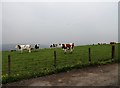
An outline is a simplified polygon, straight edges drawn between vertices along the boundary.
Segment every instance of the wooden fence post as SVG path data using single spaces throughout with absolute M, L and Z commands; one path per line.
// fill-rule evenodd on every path
M 54 67 L 56 67 L 56 50 L 54 50 Z
M 89 50 L 89 63 L 91 63 L 91 49 L 89 48 L 88 52 Z
M 112 62 L 115 56 L 115 45 L 112 45 L 112 60 L 111 58 Z
M 10 55 L 8 55 L 8 76 L 10 76 L 10 66 L 11 64 Z

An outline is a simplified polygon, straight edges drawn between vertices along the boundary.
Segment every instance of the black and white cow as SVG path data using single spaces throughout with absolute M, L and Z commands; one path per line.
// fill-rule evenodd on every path
M 39 49 L 39 45 L 41 44 L 35 44 L 35 49 Z
M 62 47 L 62 44 L 58 43 L 60 44 L 55 43 L 53 44 L 52 45 L 51 43 L 50 48 L 57 48 Z
M 50 48 L 55 48 L 59 45 L 57 44 L 52 44 L 51 43 Z
M 21 51 L 22 54 L 23 50 L 28 50 L 30 54 L 31 52 L 31 45 L 27 45 L 29 44 L 25 45 L 17 45 L 14 47 Z
M 72 52 L 74 47 L 74 43 L 68 43 L 66 44 L 62 44 L 62 48 L 64 51 L 65 54 L 67 51 L 68 50 L 70 50 L 71 54 Z

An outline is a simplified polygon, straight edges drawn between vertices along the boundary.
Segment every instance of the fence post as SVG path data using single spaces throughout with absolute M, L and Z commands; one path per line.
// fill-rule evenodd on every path
M 115 56 L 115 45 L 112 45 L 112 60 L 111 58 L 112 62 Z
M 10 76 L 10 66 L 11 64 L 10 55 L 8 55 L 8 76 Z
M 91 49 L 89 48 L 88 52 L 89 50 L 89 63 L 91 63 Z
M 56 67 L 56 50 L 54 48 L 54 67 Z

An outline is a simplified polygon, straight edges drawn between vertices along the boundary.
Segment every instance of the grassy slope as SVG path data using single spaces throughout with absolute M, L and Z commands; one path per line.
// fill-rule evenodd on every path
M 38 51 L 30 53 L 26 52 L 22 53 L 22 54 L 19 52 L 10 52 L 11 58 L 11 75 L 9 78 L 7 75 L 7 57 L 9 53 L 9 52 L 6 51 L 2 52 L 2 67 L 3 83 L 11 82 L 14 81 L 29 78 L 39 76 L 43 76 L 49 74 L 51 74 L 55 72 L 59 72 L 67 70 L 74 68 L 78 68 L 83 66 L 84 65 L 89 65 L 88 60 L 88 49 L 90 46 L 91 50 L 91 53 L 92 63 L 104 63 L 111 62 L 111 45 L 96 45 L 92 46 L 88 45 L 88 46 L 76 46 L 74 49 L 74 51 L 71 55 L 70 53 L 64 54 L 63 50 L 60 49 L 62 48 L 58 48 L 56 49 L 57 55 L 57 65 L 56 69 L 54 68 L 53 63 L 53 55 L 54 49 L 42 49 Z M 118 57 L 118 44 L 115 46 L 116 48 L 115 54 L 116 52 L 115 58 L 117 61 Z

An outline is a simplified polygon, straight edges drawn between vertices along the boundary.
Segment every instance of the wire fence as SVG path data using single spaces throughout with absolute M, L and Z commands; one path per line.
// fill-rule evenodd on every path
M 30 76 L 32 73 L 35 77 L 35 75 L 39 75 L 43 74 L 46 75 L 46 74 L 54 72 L 54 70 L 59 69 L 64 69 L 66 67 L 72 68 L 77 65 L 82 65 L 95 63 L 107 61 L 113 62 L 118 59 L 118 55 L 117 54 L 118 52 L 116 48 L 118 48 L 118 46 L 114 45 L 104 45 L 100 46 L 96 46 L 80 47 L 75 47 L 73 52 L 71 55 L 68 51 L 65 55 L 61 49 L 52 49 L 42 50 L 35 52 L 31 55 L 30 53 L 26 53 L 22 54 L 16 52 L 12 52 L 12 54 L 8 54 L 6 58 L 8 59 L 4 60 L 3 61 L 3 66 L 2 73 L 3 75 L 7 74 L 9 76 L 20 76 L 25 75 Z

